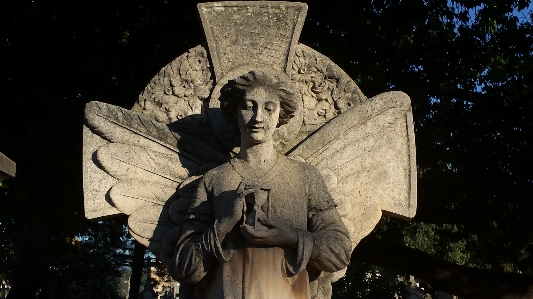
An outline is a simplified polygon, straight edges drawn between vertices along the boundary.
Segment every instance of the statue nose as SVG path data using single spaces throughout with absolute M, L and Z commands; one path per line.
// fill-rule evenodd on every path
M 263 114 L 262 109 L 259 109 L 259 108 L 255 111 L 257 112 L 253 115 L 255 116 L 254 118 L 256 122 L 262 122 L 263 120 Z

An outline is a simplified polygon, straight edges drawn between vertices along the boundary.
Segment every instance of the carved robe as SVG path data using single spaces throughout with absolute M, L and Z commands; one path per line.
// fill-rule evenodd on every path
M 320 173 L 311 165 L 289 159 L 280 154 L 272 169 L 263 177 L 251 182 L 255 185 L 262 187 L 257 196 L 263 198 L 262 210 L 268 217 L 285 222 L 297 231 L 298 237 L 297 249 L 293 248 L 258 245 L 249 243 L 242 234 L 239 227 L 240 221 L 223 241 L 219 239 L 214 228 L 217 224 L 219 212 L 223 210 L 225 200 L 236 198 L 239 184 L 246 179 L 246 170 L 235 160 L 207 172 L 200 182 L 195 199 L 191 205 L 182 236 L 177 245 L 173 264 L 169 270 L 182 284 L 187 290 L 187 283 L 196 283 L 194 293 L 189 297 L 220 299 L 233 298 L 240 299 L 281 298 L 310 299 L 311 295 L 309 286 L 310 278 L 315 279 L 321 271 L 333 272 L 345 268 L 350 260 L 351 246 L 348 234 Z M 253 217 L 249 206 L 244 216 Z

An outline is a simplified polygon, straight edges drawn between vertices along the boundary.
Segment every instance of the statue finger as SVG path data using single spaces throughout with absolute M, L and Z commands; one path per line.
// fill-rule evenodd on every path
M 244 180 L 240 182 L 238 187 L 237 190 L 238 193 L 242 193 L 245 189 L 246 185 L 246 182 Z
M 284 225 L 284 224 L 278 221 L 268 217 L 259 217 L 258 220 L 259 223 L 270 228 L 276 228 Z
M 240 192 L 239 193 L 242 198 L 244 198 L 246 195 L 254 193 L 254 190 L 252 189 L 245 189 Z
M 254 229 L 250 225 L 244 224 L 240 226 L 241 231 L 247 240 L 248 239 L 253 239 L 255 237 L 252 231 Z
M 252 185 L 248 182 L 244 180 L 239 183 L 237 190 L 237 191 L 241 196 L 245 196 L 254 192 L 254 190 L 249 186 Z
M 241 225 L 241 231 L 245 236 L 247 239 L 256 241 L 264 239 L 268 234 L 268 229 L 250 226 L 251 225 L 243 224 L 245 225 Z

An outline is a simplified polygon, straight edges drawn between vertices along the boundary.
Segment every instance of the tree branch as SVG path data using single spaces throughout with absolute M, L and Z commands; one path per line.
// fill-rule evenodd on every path
M 476 299 L 533 299 L 533 276 L 524 274 L 493 272 L 495 271 L 477 269 L 458 265 L 432 256 L 424 252 L 409 247 L 386 243 L 374 237 L 370 236 L 362 240 L 355 249 L 352 256 L 355 260 L 408 273 L 423 280 L 428 283 L 434 288 L 463 298 Z
M 422 209 L 418 209 L 416 216 L 412 219 L 415 221 L 427 223 L 438 224 L 446 224 L 471 225 L 478 225 L 485 222 L 489 220 L 489 216 L 479 211 L 469 210 L 448 210 Z
M 422 208 L 418 210 L 416 215 L 413 219 L 413 221 L 436 224 L 453 224 L 469 226 L 478 226 L 481 224 L 489 223 L 492 221 L 496 221 L 501 226 L 507 226 L 520 227 L 524 226 L 515 218 L 508 218 L 504 219 L 490 212 L 483 212 L 482 210 L 456 209 L 452 210 L 440 209 L 424 209 Z

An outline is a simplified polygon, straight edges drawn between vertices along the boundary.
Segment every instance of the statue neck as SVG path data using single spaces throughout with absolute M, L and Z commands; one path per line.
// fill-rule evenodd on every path
M 247 163 L 251 167 L 260 169 L 269 166 L 276 161 L 277 153 L 275 149 L 272 141 L 268 141 L 258 144 L 254 144 L 247 142 L 243 140 L 241 143 L 241 148 L 239 153 L 235 157 Z

